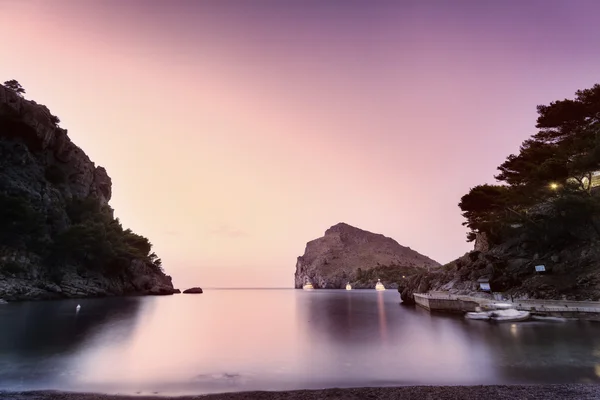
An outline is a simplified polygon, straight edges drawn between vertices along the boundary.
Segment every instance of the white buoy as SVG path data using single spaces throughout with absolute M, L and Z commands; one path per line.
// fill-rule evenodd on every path
M 78 304 L 76 307 L 76 311 L 79 312 L 79 311 L 81 308 L 82 307 Z

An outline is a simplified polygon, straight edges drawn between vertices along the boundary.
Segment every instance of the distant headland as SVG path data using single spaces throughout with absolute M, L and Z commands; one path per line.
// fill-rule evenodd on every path
M 345 288 L 348 282 L 354 289 L 369 288 L 374 289 L 379 278 L 386 288 L 397 288 L 400 280 L 407 276 L 439 266 L 439 263 L 383 235 L 369 232 L 349 225 L 345 223 L 339 223 L 326 230 L 324 236 L 307 243 L 304 254 L 297 259 L 295 277 L 295 288 L 302 288 L 304 284 L 309 283 L 316 289 L 320 288 L 339 289 Z

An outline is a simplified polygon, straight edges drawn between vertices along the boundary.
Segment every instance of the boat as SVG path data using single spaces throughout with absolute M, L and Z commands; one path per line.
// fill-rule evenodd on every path
M 304 290 L 310 290 L 314 289 L 313 285 L 309 282 L 308 282 L 304 284 L 303 287 Z
M 381 291 L 386 290 L 384 286 L 381 282 L 379 278 L 378 281 L 375 287 L 376 290 Z
M 465 315 L 465 317 L 469 319 L 480 320 L 489 320 L 490 318 L 490 316 L 488 312 L 467 312 Z
M 495 321 L 499 321 L 514 322 L 524 321 L 530 318 L 530 313 L 526 311 L 519 311 L 515 309 L 508 309 L 506 310 L 501 310 L 490 312 L 490 319 Z
M 465 315 L 466 318 L 476 320 L 487 320 L 501 322 L 514 322 L 525 321 L 531 317 L 530 313 L 526 311 L 519 311 L 515 309 L 507 309 L 503 310 L 490 311 L 476 312 L 467 312 Z
M 345 290 L 352 290 L 352 288 L 349 282 L 348 282 L 345 288 L 347 289 Z

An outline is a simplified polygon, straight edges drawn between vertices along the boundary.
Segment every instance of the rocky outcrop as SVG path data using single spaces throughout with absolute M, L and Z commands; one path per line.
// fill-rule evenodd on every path
M 16 300 L 135 294 L 171 294 L 175 292 L 170 277 L 164 274 L 157 256 L 149 254 L 151 245 L 145 238 L 123 229 L 108 205 L 112 194 L 112 182 L 105 169 L 95 165 L 83 151 L 70 140 L 65 129 L 58 127 L 58 119 L 44 106 L 22 98 L 13 91 L 0 85 L 0 299 Z
M 199 294 L 203 293 L 203 290 L 199 287 L 192 287 L 194 288 L 190 288 L 183 291 L 184 294 Z
M 340 223 L 328 229 L 323 237 L 308 242 L 304 254 L 297 259 L 295 278 L 295 287 L 300 288 L 307 282 L 311 282 L 314 288 L 344 288 L 348 281 L 355 288 L 374 288 L 378 278 L 388 288 L 395 288 L 403 277 L 418 271 L 430 270 L 440 266 L 437 262 L 407 247 L 400 245 L 393 239 L 356 228 L 344 223 Z
M 485 297 L 492 297 L 489 293 L 480 290 L 479 279 L 488 280 L 492 291 L 513 299 L 560 299 L 590 301 L 600 300 L 600 271 L 597 267 L 600 263 L 600 246 L 595 234 L 591 233 L 587 238 L 548 246 L 537 242 L 535 238 L 522 235 L 495 246 L 487 251 L 472 251 L 435 271 L 415 274 L 402 281 L 398 289 L 404 303 L 410 304 L 414 303 L 413 294 L 431 291 L 444 291 L 452 294 Z M 538 265 L 545 265 L 546 273 L 540 273 L 534 269 Z
M 474 248 L 475 251 L 485 252 L 489 251 L 489 241 L 486 232 L 476 233 Z

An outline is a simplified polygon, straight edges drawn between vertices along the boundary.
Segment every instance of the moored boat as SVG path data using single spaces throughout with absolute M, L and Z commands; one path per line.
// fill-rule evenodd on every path
M 379 278 L 378 281 L 375 287 L 376 290 L 381 291 L 386 290 L 384 286 L 381 282 Z
M 345 288 L 347 289 L 345 290 L 352 290 L 352 288 L 349 282 L 348 282 Z
M 469 319 L 480 320 L 487 320 L 501 322 L 515 322 L 524 321 L 530 318 L 530 313 L 526 311 L 519 311 L 515 309 L 508 309 L 504 310 L 489 311 L 477 312 L 466 312 L 465 317 Z
M 509 309 L 505 310 L 502 310 L 490 312 L 490 319 L 496 321 L 515 322 L 524 321 L 530 318 L 530 313 L 526 311 L 521 311 L 514 309 Z
M 489 320 L 490 318 L 490 316 L 488 312 L 467 312 L 465 315 L 465 317 L 469 319 L 480 320 Z
M 313 285 L 309 282 L 308 282 L 304 284 L 303 287 L 304 290 L 310 290 L 314 289 Z

